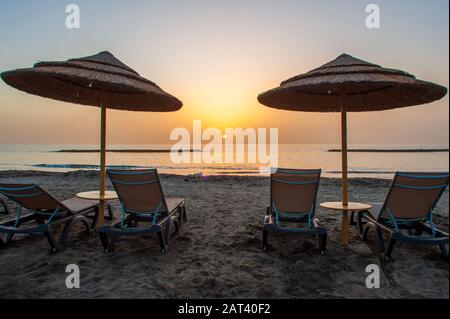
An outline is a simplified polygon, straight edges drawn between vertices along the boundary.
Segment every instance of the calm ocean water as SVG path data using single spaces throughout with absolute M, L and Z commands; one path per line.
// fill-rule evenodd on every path
M 56 151 L 63 150 L 75 150 L 98 149 L 98 145 L 0 145 L 0 170 L 34 170 L 64 172 L 82 169 L 98 169 L 99 153 L 65 153 Z M 382 153 L 364 152 L 362 153 L 349 153 L 349 171 L 351 177 L 368 177 L 391 178 L 396 170 L 410 171 L 449 171 L 449 152 L 420 152 L 400 153 L 394 152 Z M 223 174 L 250 175 L 259 174 L 259 164 L 172 164 L 169 153 L 120 153 L 108 152 L 107 157 L 107 164 L 112 167 L 157 167 L 160 172 L 185 175 L 196 174 L 212 175 Z M 339 145 L 279 145 L 279 167 L 304 168 L 323 168 L 323 176 L 336 177 L 340 175 L 340 153 L 329 152 L 328 149 L 339 148 Z M 351 145 L 350 149 L 428 149 L 433 148 L 448 149 L 448 145 L 383 145 Z M 109 145 L 108 149 L 114 150 L 125 149 L 170 149 L 171 145 Z

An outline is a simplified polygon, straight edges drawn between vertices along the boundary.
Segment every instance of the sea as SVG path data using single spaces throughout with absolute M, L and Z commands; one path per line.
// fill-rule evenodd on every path
M 348 148 L 359 152 L 348 152 L 348 169 L 350 177 L 366 177 L 390 179 L 396 171 L 449 171 L 449 158 L 448 145 L 352 145 Z M 172 145 L 108 145 L 107 164 L 109 168 L 157 168 L 160 173 L 165 173 L 181 175 L 259 175 L 261 166 L 268 166 L 267 163 L 249 162 L 250 157 L 247 147 L 243 146 L 243 162 L 225 163 L 223 159 L 212 163 L 203 161 L 196 163 L 191 161 L 180 163 L 174 162 L 169 151 Z M 78 170 L 99 170 L 99 160 L 98 145 L 0 145 L 0 171 L 9 170 L 30 170 L 60 172 L 66 172 Z M 341 155 L 338 151 L 340 145 L 331 145 L 283 144 L 278 146 L 278 167 L 289 168 L 321 168 L 325 177 L 339 177 L 341 173 Z M 192 160 L 195 152 L 188 152 Z M 238 151 L 234 150 L 234 156 Z

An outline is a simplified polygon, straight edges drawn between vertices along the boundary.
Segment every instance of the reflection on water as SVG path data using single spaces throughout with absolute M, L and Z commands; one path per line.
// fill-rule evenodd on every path
M 99 153 L 68 153 L 54 152 L 63 149 L 90 149 L 94 150 L 98 149 L 98 145 L 0 145 L 0 170 L 35 170 L 64 172 L 82 169 L 98 169 Z M 395 171 L 449 171 L 449 152 L 431 153 L 349 153 L 349 171 L 351 177 L 370 177 L 391 178 Z M 160 172 L 185 175 L 201 173 L 205 175 L 228 174 L 250 175 L 259 174 L 259 164 L 248 163 L 242 164 L 226 164 L 222 163 L 200 164 L 175 164 L 171 162 L 169 153 L 115 153 L 111 152 L 107 154 L 108 166 L 119 168 L 157 167 Z M 339 177 L 341 168 L 341 158 L 340 153 L 327 152 L 329 149 L 338 148 L 338 145 L 279 145 L 278 161 L 280 167 L 305 168 L 322 168 L 324 176 L 333 177 Z M 442 148 L 447 149 L 449 145 L 356 145 L 352 145 L 351 149 L 409 149 Z M 108 149 L 170 149 L 171 145 L 110 145 Z M 248 158 L 248 152 L 243 155 Z

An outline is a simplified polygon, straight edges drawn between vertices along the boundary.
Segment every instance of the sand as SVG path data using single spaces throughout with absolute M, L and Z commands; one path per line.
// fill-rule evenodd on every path
M 104 254 L 97 233 L 88 236 L 75 233 L 70 239 L 68 247 L 52 255 L 44 238 L 19 238 L 6 248 L 0 250 L 0 298 L 449 298 L 449 265 L 440 258 L 439 249 L 435 247 L 415 247 L 399 243 L 394 252 L 394 261 L 386 265 L 382 263 L 371 246 L 361 241 L 356 227 L 351 227 L 351 242 L 346 250 L 340 244 L 340 217 L 334 213 L 318 209 L 317 216 L 329 232 L 327 256 L 319 256 L 316 241 L 312 239 L 290 238 L 273 238 L 268 253 L 261 250 L 261 232 L 265 207 L 268 203 L 269 179 L 260 177 L 237 177 L 233 176 L 202 178 L 164 175 L 162 181 L 166 196 L 186 197 L 189 220 L 179 235 L 171 240 L 168 254 L 162 254 L 155 236 L 118 241 L 115 253 Z M 0 181 L 31 182 L 38 183 L 61 199 L 69 198 L 78 192 L 97 189 L 97 176 L 96 172 L 82 171 L 67 173 L 51 173 L 24 171 L 0 171 Z M 351 197 L 353 201 L 378 202 L 383 200 L 389 187 L 389 181 L 373 179 L 351 179 Z M 318 202 L 339 199 L 340 182 L 333 179 L 323 179 L 320 186 Z M 367 289 L 365 285 L 366 276 L 365 269 L 368 264 L 380 265 L 381 269 L 381 289 Z M 81 271 L 81 288 L 69 290 L 65 285 L 67 264 L 78 264 Z M 440 228 L 448 232 L 448 189 L 437 207 L 435 221 Z M 6 216 L 0 214 L 0 220 L 6 220 Z

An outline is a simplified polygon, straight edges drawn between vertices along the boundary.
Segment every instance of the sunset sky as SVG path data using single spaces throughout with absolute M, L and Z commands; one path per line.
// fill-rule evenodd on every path
M 144 144 L 169 143 L 170 131 L 176 127 L 192 128 L 192 120 L 202 120 L 204 127 L 216 127 L 222 130 L 229 127 L 279 127 L 280 143 L 339 143 L 340 119 L 339 114 L 317 114 L 274 110 L 260 105 L 256 99 L 258 94 L 274 87 L 287 78 L 313 69 L 344 53 L 384 66 L 405 70 L 424 80 L 435 82 L 448 87 L 449 71 L 449 0 L 414 1 L 410 0 L 381 0 L 377 1 L 351 0 L 292 1 L 258 0 L 145 0 L 70 0 L 0 1 L 0 71 L 31 66 L 38 60 L 59 60 L 90 55 L 107 50 L 145 77 L 155 82 L 166 91 L 178 97 L 185 104 L 181 111 L 167 114 L 108 111 L 108 144 Z M 0 143 L 49 144 L 97 144 L 99 137 L 99 109 L 49 100 L 20 92 L 0 81 Z M 349 115 L 349 141 L 356 144 L 449 144 L 449 102 L 448 97 L 426 106 L 372 113 L 353 114 Z M 367 29 L 365 25 L 365 7 L 372 2 L 381 7 L 381 29 Z M 70 3 L 79 4 L 81 11 L 81 29 L 65 28 L 65 6 Z

